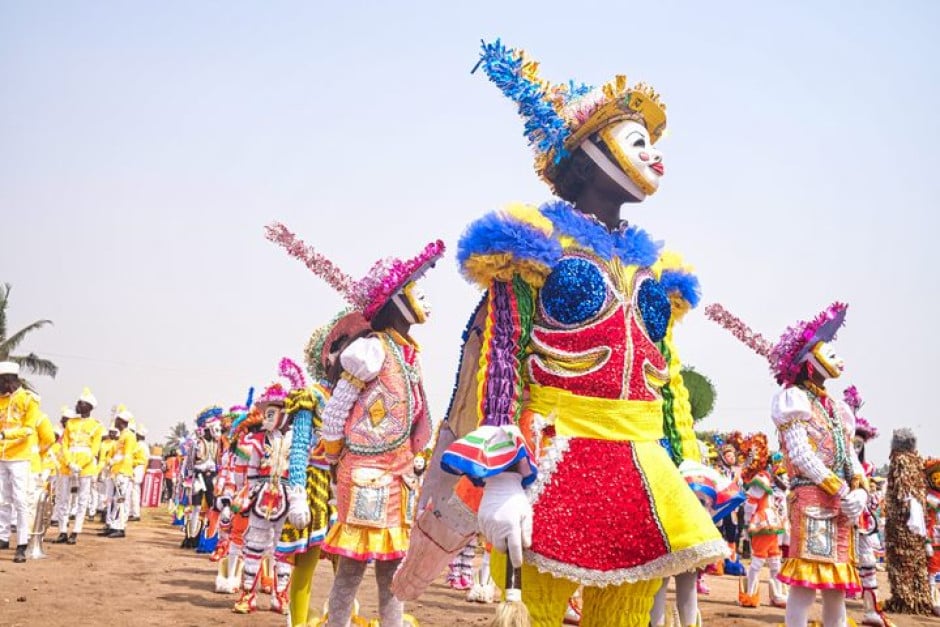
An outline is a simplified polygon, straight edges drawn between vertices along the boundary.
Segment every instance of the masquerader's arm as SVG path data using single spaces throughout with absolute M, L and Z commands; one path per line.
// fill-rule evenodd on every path
M 662 342 L 663 355 L 668 361 L 669 380 L 663 389 L 664 433 L 669 442 L 673 461 L 678 464 L 685 460 L 701 463 L 701 453 L 695 433 L 688 392 L 681 375 L 682 364 L 673 339 L 674 326 L 680 322 L 688 311 L 698 305 L 700 298 L 700 286 L 691 266 L 687 265 L 676 252 L 663 252 L 653 269 L 660 274 L 659 279 L 670 300 L 671 313 L 666 335 Z
M 490 214 L 473 224 L 463 236 L 459 245 L 458 256 L 463 274 L 474 283 L 487 290 L 482 338 L 477 376 L 477 416 L 478 428 L 452 444 L 442 456 L 442 467 L 449 472 L 468 476 L 473 483 L 482 484 L 486 478 L 508 470 L 520 471 L 525 485 L 536 478 L 536 463 L 518 426 L 523 391 L 522 362 L 528 349 L 537 292 L 561 255 L 561 245 L 551 237 L 553 226 L 535 207 L 514 206 L 506 211 Z
M 849 486 L 820 460 L 810 445 L 805 426 L 811 415 L 810 400 L 804 391 L 795 387 L 783 389 L 774 399 L 772 409 L 772 418 L 778 430 L 786 443 L 789 462 L 799 473 L 817 485 L 828 494 L 843 497 L 849 492 Z
M 321 437 L 328 459 L 336 459 L 341 451 L 345 437 L 345 427 L 351 410 L 365 385 L 378 375 L 385 358 L 385 350 L 380 339 L 373 337 L 364 337 L 355 341 L 344 350 L 340 357 L 343 372 L 324 410 Z
M 296 487 L 305 486 L 307 469 L 311 451 L 318 443 L 319 437 L 314 427 L 314 415 L 322 412 L 329 397 L 328 391 L 317 383 L 309 389 L 294 391 L 289 397 L 285 411 L 294 417 L 291 422 L 292 435 L 291 446 L 289 454 L 289 466 L 288 485 Z

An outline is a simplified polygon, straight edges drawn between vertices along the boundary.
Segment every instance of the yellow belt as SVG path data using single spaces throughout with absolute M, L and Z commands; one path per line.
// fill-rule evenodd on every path
M 614 441 L 656 441 L 664 438 L 663 425 L 662 400 L 649 401 L 601 398 L 581 396 L 559 388 L 531 384 L 529 388 L 529 399 L 525 407 L 540 414 L 554 423 L 556 435 Z

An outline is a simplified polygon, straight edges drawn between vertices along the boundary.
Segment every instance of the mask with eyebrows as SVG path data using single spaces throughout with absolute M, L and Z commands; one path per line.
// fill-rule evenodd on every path
M 841 375 L 845 368 L 843 360 L 838 356 L 832 346 L 825 342 L 818 342 L 807 355 L 806 359 L 817 372 L 826 379 L 832 379 L 837 378 Z

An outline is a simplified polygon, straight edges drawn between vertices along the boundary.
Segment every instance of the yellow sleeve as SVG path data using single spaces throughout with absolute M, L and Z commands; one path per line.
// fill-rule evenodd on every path
M 669 380 L 668 387 L 671 394 L 671 399 L 673 422 L 681 447 L 682 459 L 701 463 L 701 453 L 694 430 L 694 422 L 692 417 L 688 391 L 684 384 L 681 374 L 682 365 L 673 341 L 673 330 L 674 322 L 670 322 L 664 342 L 668 350 L 669 362 Z
M 26 406 L 21 426 L 8 428 L 3 430 L 3 437 L 7 440 L 21 440 L 27 438 L 35 433 L 37 423 L 41 415 L 38 402 L 35 400 L 35 396 L 28 392 L 24 391 L 18 399 L 11 399 L 11 403 L 14 402 L 25 403 Z
M 97 460 L 101 445 L 103 434 L 103 427 L 99 424 L 97 424 L 94 429 L 91 440 L 91 455 L 93 460 Z
M 40 455 L 45 455 L 51 446 L 55 443 L 56 439 L 54 429 L 48 417 L 44 414 L 42 414 L 37 426 L 38 441 L 40 449 Z

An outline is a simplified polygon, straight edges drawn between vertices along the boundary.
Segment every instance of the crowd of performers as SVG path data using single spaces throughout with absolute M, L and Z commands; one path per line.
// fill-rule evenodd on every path
M 269 609 L 289 615 L 291 625 L 366 625 L 355 600 L 368 564 L 373 564 L 382 627 L 413 623 L 402 604 L 419 598 L 447 568 L 451 584 L 482 601 L 503 597 L 498 624 L 555 627 L 567 619 L 588 627 L 664 625 L 666 580 L 676 578 L 678 624 L 699 625 L 697 595 L 708 587 L 701 573 L 713 569 L 741 577 L 739 603 L 757 607 L 765 564 L 771 605 L 786 606 L 787 625 L 806 626 L 819 592 L 824 626 L 846 625 L 845 596 L 862 595 L 867 624 L 886 625 L 884 610 L 925 614 L 936 609 L 937 544 L 938 462 L 921 460 L 910 432 L 895 432 L 888 480 L 883 491 L 864 455 L 864 444 L 878 432 L 860 416 L 857 392 L 842 400 L 830 387 L 845 367 L 832 348 L 848 308 L 840 302 L 789 328 L 772 343 L 717 304 L 705 310 L 766 361 L 778 386 L 768 419 L 717 440 L 697 437 L 689 370 L 683 370 L 674 328 L 701 301 L 698 277 L 681 256 L 620 215 L 622 206 L 640 204 L 656 193 L 665 170 L 657 144 L 666 129 L 666 108 L 653 88 L 618 77 L 600 87 L 545 81 L 523 51 L 485 42 L 477 67 L 518 107 L 539 174 L 557 198 L 539 206 L 517 204 L 481 217 L 467 228 L 456 247 L 460 271 L 483 295 L 466 324 L 451 402 L 433 438 L 413 326 L 427 321 L 430 309 L 417 281 L 443 255 L 443 243 L 433 241 L 412 259 L 382 258 L 358 281 L 279 223 L 268 226 L 267 237 L 303 263 L 350 306 L 315 332 L 305 350 L 310 382 L 292 361 L 281 362 L 283 378 L 241 407 L 205 409 L 197 417 L 197 437 L 188 444 L 173 503 L 185 532 L 183 546 L 209 552 L 218 563 L 216 590 L 236 593 L 232 608 L 239 614 L 259 610 L 259 594 L 270 593 Z M 29 392 L 8 390 L 0 405 L 7 415 L 0 437 L 19 438 L 18 422 L 32 402 Z M 320 553 L 330 556 L 334 574 L 325 609 L 310 610 L 310 590 Z M 882 537 L 892 596 L 881 606 L 875 576 Z M 11 483 L 19 452 L 0 439 L 0 480 Z M 487 551 L 480 573 L 472 570 L 478 541 Z M 735 553 L 746 537 L 751 561 L 745 568 Z M 775 437 L 758 433 L 773 424 Z
M 87 521 L 99 517 L 104 526 L 97 534 L 109 538 L 124 538 L 127 522 L 140 520 L 141 494 L 146 468 L 152 457 L 146 438 L 147 432 L 123 406 L 116 407 L 108 429 L 92 415 L 99 402 L 87 387 L 78 398 L 73 408 L 63 407 L 57 424 L 41 410 L 39 396 L 22 385 L 17 362 L 0 362 L 0 550 L 14 549 L 13 563 L 24 563 L 27 558 L 27 549 L 31 536 L 40 544 L 49 525 L 59 529 L 53 544 L 76 545 Z

